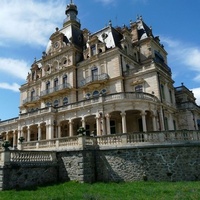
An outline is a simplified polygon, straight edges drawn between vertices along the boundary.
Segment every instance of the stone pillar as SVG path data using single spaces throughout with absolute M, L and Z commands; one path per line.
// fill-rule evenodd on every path
M 46 139 L 49 139 L 49 127 L 48 129 L 49 125 L 47 123 L 46 126 Z
M 100 121 L 100 119 L 98 115 L 96 118 L 96 126 L 97 136 L 100 136 L 101 134 Z
M 22 130 L 18 129 L 17 139 L 17 143 L 19 142 L 18 138 L 19 139 L 21 135 L 21 131 Z
M 71 119 L 68 123 L 69 123 L 69 136 L 72 137 L 74 135 L 73 130 L 73 123 Z
M 81 122 L 82 122 L 82 126 L 85 130 L 86 128 L 85 118 L 83 116 Z
M 8 141 L 9 140 L 8 133 L 7 131 L 6 133 L 6 140 Z
M 161 106 L 160 111 L 160 121 L 161 131 L 164 131 L 165 129 L 164 121 L 163 114 L 163 110 Z
M 141 112 L 142 120 L 143 132 L 147 132 L 146 119 L 145 115 L 146 117 L 146 112 L 142 111 L 144 112 Z
M 27 142 L 30 142 L 30 126 L 27 126 Z
M 54 131 L 54 125 L 53 124 L 49 124 L 49 138 L 47 139 L 53 139 L 54 137 L 54 133 L 53 135 Z
M 152 121 L 153 127 L 153 131 L 156 131 L 157 129 L 156 123 L 156 119 L 155 115 L 152 115 Z
M 61 138 L 61 125 L 59 123 L 57 127 L 58 127 L 58 138 Z
M 103 115 L 101 119 L 102 133 L 104 135 L 106 135 L 106 132 L 105 119 Z
M 110 129 L 110 115 L 108 114 L 106 114 L 105 118 L 106 116 L 106 125 L 107 131 L 107 135 L 110 135 L 111 134 Z
M 41 139 L 41 127 L 39 123 L 37 129 L 38 127 L 38 141 L 42 140 Z
M 126 114 L 127 113 L 123 112 L 121 114 L 120 112 L 122 119 L 122 131 L 123 133 L 127 133 L 126 119 Z
M 13 132 L 13 147 L 15 147 L 17 143 L 16 133 L 15 129 Z

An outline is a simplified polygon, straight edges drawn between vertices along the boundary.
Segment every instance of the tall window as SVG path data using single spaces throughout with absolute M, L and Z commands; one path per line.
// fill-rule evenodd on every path
M 54 79 L 54 90 L 57 91 L 58 89 L 58 78 Z
M 35 92 L 34 88 L 31 92 L 31 101 L 33 101 L 35 96 Z
M 112 120 L 110 122 L 110 128 L 111 134 L 115 134 L 116 132 L 116 127 L 115 122 L 116 121 Z
M 67 85 L 67 75 L 64 75 L 63 77 L 63 81 L 64 89 Z
M 141 85 L 137 85 L 135 88 L 135 92 L 143 92 L 143 86 Z
M 46 82 L 46 92 L 48 95 L 50 88 L 50 81 Z
M 96 67 L 94 67 L 91 72 L 92 76 L 92 79 L 93 81 L 98 80 L 98 68 Z
M 169 90 L 170 100 L 171 103 L 173 103 L 172 92 L 173 91 Z
M 166 116 L 164 119 L 165 130 L 169 130 L 168 124 L 168 120 Z
M 165 99 L 164 87 L 162 83 L 160 87 L 161 91 L 161 98 L 164 99 Z

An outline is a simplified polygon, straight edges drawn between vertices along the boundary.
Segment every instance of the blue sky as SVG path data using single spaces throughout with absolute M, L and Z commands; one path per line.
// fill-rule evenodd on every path
M 200 0 L 131 0 L 72 0 L 78 7 L 79 12 L 78 17 L 81 20 L 82 28 L 87 28 L 92 33 L 106 26 L 111 19 L 113 26 L 129 25 L 130 20 L 135 21 L 138 15 L 143 17 L 143 19 L 147 25 L 152 26 L 154 36 L 160 36 L 161 41 L 168 53 L 168 64 L 171 68 L 173 73 L 173 78 L 175 82 L 174 86 L 180 86 L 182 82 L 190 89 L 194 92 L 197 104 L 200 105 L 200 25 L 199 21 L 200 17 Z M 40 59 L 42 53 L 46 48 L 50 35 L 54 32 L 56 27 L 61 28 L 65 17 L 65 9 L 70 0 L 0 0 L 0 6 L 1 10 L 0 15 L 0 119 L 4 120 L 19 116 L 19 104 L 20 96 L 18 88 L 26 82 L 26 77 L 35 58 Z

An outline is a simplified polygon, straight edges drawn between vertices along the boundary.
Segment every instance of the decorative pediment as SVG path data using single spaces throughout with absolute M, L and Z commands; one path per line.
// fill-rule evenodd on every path
M 142 84 L 146 81 L 142 78 L 134 80 L 131 82 L 132 87 L 134 85 L 137 85 Z

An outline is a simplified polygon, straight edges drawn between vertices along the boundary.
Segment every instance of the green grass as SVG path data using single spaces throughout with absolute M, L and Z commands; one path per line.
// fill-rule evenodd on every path
M 143 182 L 121 183 L 102 183 L 88 184 L 84 184 L 73 182 L 68 182 L 62 184 L 51 186 L 43 187 L 39 187 L 33 190 L 25 190 L 15 191 L 17 190 L 1 191 L 0 194 L 0 200 L 169 200 L 195 200 L 200 199 L 200 182 Z

